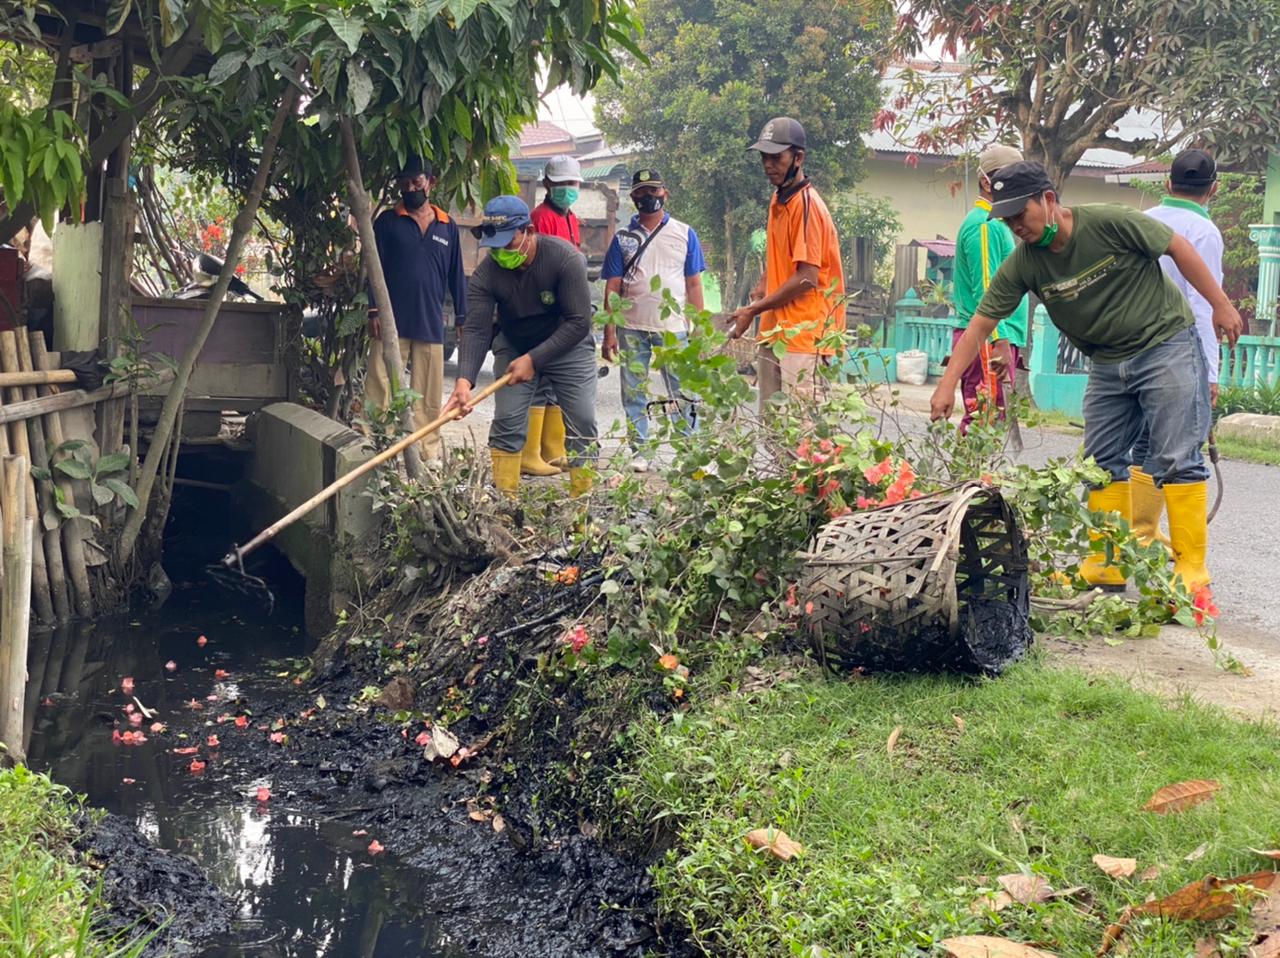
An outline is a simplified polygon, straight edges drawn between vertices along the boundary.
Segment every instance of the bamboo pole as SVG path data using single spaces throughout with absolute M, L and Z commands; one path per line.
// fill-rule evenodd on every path
M 59 527 L 61 523 L 51 526 L 43 520 L 47 514 L 57 515 L 55 489 L 51 479 L 36 479 L 33 471 L 33 486 L 38 508 L 33 516 L 38 530 L 37 543 L 41 542 L 46 561 L 47 578 L 57 621 L 65 622 L 70 619 L 72 612 L 68 589 Z M 0 367 L 8 374 L 30 371 L 31 359 L 26 335 L 13 330 L 0 332 Z M 51 465 L 47 449 L 43 422 L 38 416 L 26 421 L 31 468 L 48 470 Z M 23 400 L 37 399 L 35 385 L 9 387 Z M 22 424 L 17 424 L 14 428 L 22 428 Z
M 0 387 L 20 386 L 18 387 L 76 383 L 77 378 L 76 373 L 72 370 L 53 369 L 45 371 L 22 371 L 13 373 L 7 372 L 0 373 Z
M 84 534 L 82 519 L 69 519 L 61 524 L 63 551 L 70 577 L 76 612 L 83 618 L 91 618 L 95 612 L 83 544 Z M 26 341 L 19 339 L 19 358 L 23 365 L 38 370 L 47 370 L 51 362 L 42 332 L 31 332 Z M 49 467 L 53 466 L 54 452 L 66 439 L 60 412 L 55 411 L 44 416 L 46 445 L 49 453 Z M 64 502 L 72 506 L 76 505 L 73 485 L 70 479 L 60 473 L 54 472 L 54 483 Z M 49 394 L 49 386 L 42 386 L 36 391 L 42 394 Z
M 72 390 L 49 395 L 30 401 L 16 402 L 6 406 L 0 406 L 0 424 L 16 422 L 57 411 L 77 408 L 125 395 L 134 387 L 128 381 L 120 381 L 92 391 Z M 173 369 L 164 368 L 155 371 L 152 381 L 142 388 L 151 389 L 173 382 L 175 375 Z
M 241 562 L 245 556 L 258 547 L 271 540 L 274 536 L 357 479 L 409 448 L 447 423 L 461 417 L 462 411 L 459 407 L 445 412 L 436 419 L 399 440 L 394 444 L 342 476 L 261 532 L 243 546 L 224 557 L 223 563 L 229 567 Z M 483 389 L 473 395 L 469 407 L 473 407 L 510 383 L 511 374 L 505 374 Z
M 38 619 L 43 623 L 51 624 L 56 620 L 43 547 L 32 550 L 32 583 L 31 588 Z M 12 424 L 9 433 L 9 448 L 14 455 L 19 456 L 27 463 L 31 463 L 31 453 L 26 426 L 21 422 Z M 13 330 L 0 332 L 0 362 L 12 371 L 17 370 L 16 339 Z M 39 516 L 35 490 L 28 467 L 25 510 L 27 516 Z M 19 387 L 10 387 L 3 390 L 5 404 L 10 404 L 22 401 L 22 395 Z
M 6 456 L 3 460 L 3 474 L 0 489 L 0 543 L 3 567 L 3 589 L 0 593 L 0 741 L 7 749 L 11 760 L 24 760 L 23 736 L 24 700 L 30 618 L 33 562 L 33 524 L 26 511 L 29 480 L 27 460 L 20 456 Z

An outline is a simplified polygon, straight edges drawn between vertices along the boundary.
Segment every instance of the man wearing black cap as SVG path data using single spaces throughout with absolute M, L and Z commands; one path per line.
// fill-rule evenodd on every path
M 374 225 L 379 257 L 382 263 L 403 355 L 410 367 L 410 388 L 421 397 L 414 404 L 414 420 L 420 428 L 440 415 L 443 389 L 444 300 L 451 294 L 456 315 L 465 315 L 467 308 L 466 282 L 457 227 L 445 210 L 428 203 L 428 195 L 435 181 L 430 163 L 412 155 L 396 177 L 402 201 L 379 215 Z M 381 318 L 370 294 L 368 325 L 370 344 L 366 366 L 365 405 L 385 409 L 391 397 L 391 388 L 382 351 Z M 421 453 L 426 461 L 440 459 L 441 443 L 438 432 L 421 440 Z
M 527 205 L 518 196 L 498 196 L 485 204 L 483 224 L 473 230 L 490 254 L 476 268 L 469 282 L 466 333 L 460 340 L 457 382 L 445 409 L 461 408 L 464 415 L 470 412 L 471 392 L 491 347 L 494 355 L 494 369 L 512 375 L 512 383 L 495 394 L 495 411 L 489 437 L 495 484 L 504 494 L 515 496 L 521 476 L 521 453 L 526 441 L 530 408 L 539 379 L 550 382 L 558 396 L 566 424 L 571 496 L 585 495 L 592 485 L 588 457 L 597 438 L 595 413 L 598 378 L 585 257 L 567 241 L 535 232 Z
M 1220 284 L 1223 276 L 1222 263 L 1224 245 L 1221 233 L 1209 217 L 1207 203 L 1217 191 L 1217 174 L 1215 161 L 1205 151 L 1190 149 L 1181 153 L 1174 159 L 1166 186 L 1168 194 L 1159 206 L 1144 212 L 1188 240 L 1204 260 L 1215 280 Z M 1148 430 L 1144 429 L 1134 447 L 1130 483 L 1133 532 L 1145 543 L 1161 537 L 1160 524 L 1165 505 L 1164 491 L 1156 487 L 1146 466 L 1150 446 Z M 1197 331 L 1206 361 L 1211 406 L 1217 402 L 1220 351 L 1212 320 L 1212 307 L 1183 276 L 1169 256 L 1160 259 L 1162 268 L 1186 298 L 1195 317 Z
M 664 298 L 669 294 L 682 309 L 688 304 L 701 311 L 704 307 L 701 276 L 706 267 L 697 234 L 690 226 L 672 217 L 665 209 L 669 194 L 658 170 L 647 168 L 635 171 L 630 196 L 638 212 L 629 225 L 614 236 L 606 254 L 601 275 L 606 281 L 606 299 L 612 307 L 618 297 L 630 302 L 621 326 L 606 325 L 602 349 L 606 360 L 621 354 L 621 392 L 634 454 L 632 465 L 636 472 L 647 472 L 648 408 L 647 384 L 653 347 L 662 345 L 668 333 L 682 343 L 687 340 L 689 326 L 682 312 L 663 317 Z M 668 398 L 686 428 L 692 421 L 693 411 L 681 396 L 680 383 L 668 368 L 661 371 Z M 656 277 L 659 281 L 656 290 L 651 281 Z
M 1092 363 L 1084 402 L 1085 452 L 1111 475 L 1111 484 L 1088 494 L 1093 511 L 1131 516 L 1129 473 L 1132 449 L 1145 422 L 1150 428 L 1148 463 L 1156 486 L 1165 490 L 1176 573 L 1193 592 L 1207 586 L 1207 472 L 1201 451 L 1209 426 L 1207 367 L 1189 305 L 1158 264 L 1166 253 L 1187 281 L 1211 304 L 1214 331 L 1234 343 L 1242 327 L 1240 316 L 1191 243 L 1151 217 L 1124 207 L 1105 205 L 1064 207 L 1041 164 L 1021 161 L 1002 168 L 992 178 L 993 216 L 1003 219 L 1022 243 L 1000 266 L 930 401 L 934 420 L 949 416 L 954 406 L 957 380 L 999 321 L 1008 316 L 1029 291 L 1043 301 L 1053 322 Z M 1093 586 L 1123 590 L 1126 576 L 1098 552 L 1089 557 L 1080 571 Z
M 760 154 L 765 176 L 776 191 L 770 203 L 766 234 L 766 270 L 752 297 L 754 301 L 732 313 L 730 336 L 740 338 L 756 317 L 761 315 L 758 384 L 760 412 L 764 413 L 772 396 L 781 390 L 810 398 L 820 395 L 823 385 L 817 368 L 835 352 L 824 340 L 834 332 L 843 332 L 846 327 L 843 275 L 838 236 L 828 209 L 805 174 L 806 134 L 800 122 L 786 116 L 768 120 L 757 141 L 748 148 Z M 778 359 L 773 346 L 781 340 L 787 351 Z

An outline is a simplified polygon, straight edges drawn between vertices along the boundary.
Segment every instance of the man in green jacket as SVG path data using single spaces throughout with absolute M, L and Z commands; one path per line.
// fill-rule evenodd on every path
M 1131 516 L 1129 477 L 1133 446 L 1145 424 L 1151 429 L 1147 461 L 1155 486 L 1165 492 L 1176 574 L 1192 592 L 1207 586 L 1207 470 L 1202 453 L 1210 422 L 1207 366 L 1188 301 L 1160 267 L 1160 257 L 1167 254 L 1187 282 L 1209 302 L 1215 334 L 1234 345 L 1242 329 L 1241 317 L 1193 245 L 1164 224 L 1131 208 L 1108 205 L 1062 206 L 1055 186 L 1040 163 L 1021 162 L 999 169 L 992 177 L 993 217 L 1002 219 L 1022 242 L 996 272 L 931 400 L 932 419 L 946 418 L 953 410 L 959 373 L 976 357 L 983 342 L 1031 291 L 1043 302 L 1052 321 L 1091 362 L 1083 409 L 1085 423 L 1084 452 L 1112 477 L 1109 485 L 1089 493 L 1089 506 L 1094 512 L 1117 513 L 1128 522 Z M 1091 585 L 1123 591 L 1126 576 L 1098 550 L 1082 565 L 1081 574 Z
M 996 144 L 980 153 L 978 180 L 979 196 L 957 233 L 953 292 L 957 314 L 963 325 L 953 331 L 953 352 L 1000 264 L 1014 251 L 1014 237 L 1002 221 L 989 219 L 992 203 L 991 176 L 1000 168 L 1024 159 L 1021 152 L 1012 146 Z M 960 383 L 965 412 L 960 425 L 961 434 L 966 432 L 976 413 L 979 392 L 986 388 L 989 380 L 994 380 L 994 401 L 1002 417 L 1005 405 L 1003 380 L 1015 376 L 1020 353 L 1026 347 L 1028 306 L 1025 297 L 1010 316 L 999 324 L 984 352 L 961 372 Z M 994 369 L 991 359 L 998 356 Z

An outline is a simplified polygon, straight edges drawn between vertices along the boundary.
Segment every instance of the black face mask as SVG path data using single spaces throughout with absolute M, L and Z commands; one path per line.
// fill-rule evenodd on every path
M 664 197 L 653 195 L 644 195 L 634 200 L 634 205 L 639 212 L 645 214 L 650 214 L 658 212 L 663 208 L 665 200 Z
M 426 204 L 427 200 L 427 193 L 423 190 L 416 190 L 412 191 L 402 191 L 402 200 L 407 210 L 418 210 Z

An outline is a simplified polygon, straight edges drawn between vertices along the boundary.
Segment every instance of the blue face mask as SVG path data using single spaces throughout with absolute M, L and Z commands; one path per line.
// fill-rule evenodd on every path
M 550 197 L 553 204 L 563 210 L 567 210 L 576 202 L 579 197 L 579 191 L 577 187 L 559 186 L 553 186 L 550 190 Z

